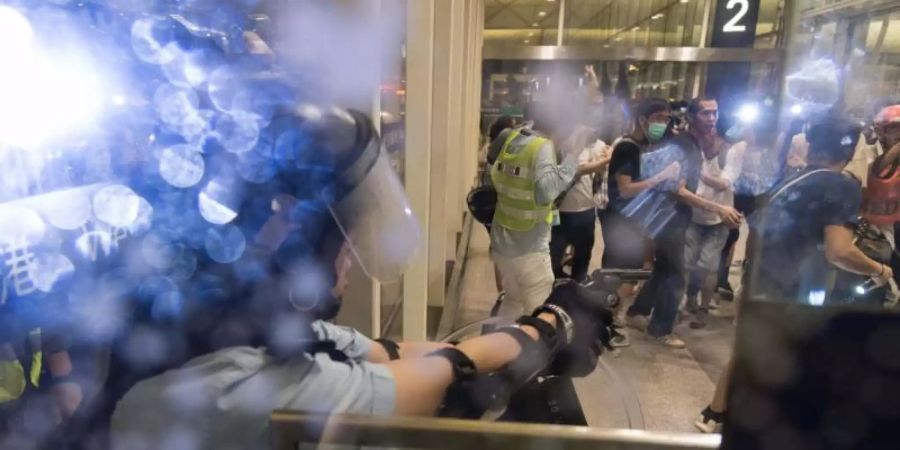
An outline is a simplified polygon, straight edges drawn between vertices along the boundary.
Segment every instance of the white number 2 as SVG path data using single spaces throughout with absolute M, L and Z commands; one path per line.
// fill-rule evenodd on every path
M 749 9 L 749 0 L 729 0 L 726 6 L 726 9 L 731 10 L 736 6 L 740 8 L 736 15 L 724 25 L 723 32 L 728 33 L 739 32 L 743 32 L 747 29 L 746 25 L 738 25 L 738 23 L 747 13 Z

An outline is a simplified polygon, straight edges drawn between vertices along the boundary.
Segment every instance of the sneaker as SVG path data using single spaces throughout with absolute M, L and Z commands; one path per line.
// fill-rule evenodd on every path
M 725 414 L 721 412 L 713 412 L 708 405 L 701 413 L 699 420 L 695 422 L 695 425 L 701 432 L 709 434 L 714 433 L 721 433 Z
M 687 297 L 685 304 L 685 309 L 688 313 L 695 314 L 699 311 L 699 305 L 696 297 Z
M 660 344 L 673 349 L 682 349 L 686 347 L 686 343 L 674 334 L 670 334 L 664 336 L 658 337 L 657 340 Z
M 644 332 L 646 331 L 649 325 L 649 318 L 645 316 L 641 315 L 634 315 L 630 316 L 626 316 L 625 322 L 628 327 Z
M 701 329 L 706 327 L 707 322 L 707 318 L 708 312 L 705 310 L 700 310 L 695 316 L 694 320 L 690 322 L 689 326 L 693 329 Z
M 722 299 L 728 301 L 733 301 L 734 297 L 734 290 L 730 284 L 731 283 L 725 282 L 727 283 L 721 284 L 717 287 L 717 291 Z

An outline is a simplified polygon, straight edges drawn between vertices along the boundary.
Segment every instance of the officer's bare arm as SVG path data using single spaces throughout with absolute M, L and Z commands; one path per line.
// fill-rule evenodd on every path
M 446 390 L 453 382 L 453 368 L 447 359 L 435 356 L 428 356 L 417 358 L 408 358 L 392 361 L 386 364 L 394 377 L 396 385 L 396 397 L 395 414 L 429 416 L 434 414 L 444 397 Z M 498 333 L 470 339 L 455 346 L 474 362 L 476 368 L 479 373 L 490 373 L 499 370 L 517 358 L 522 350 L 520 344 L 508 334 Z M 530 326 L 524 325 L 520 328 L 537 342 L 539 338 L 538 330 Z M 556 320 L 553 314 L 544 313 L 537 317 L 555 326 Z
M 453 344 L 437 342 L 397 342 L 399 358 L 418 358 L 443 348 L 451 347 Z M 386 348 L 382 345 L 373 345 L 366 359 L 370 362 L 377 363 L 385 363 L 390 362 L 391 358 Z

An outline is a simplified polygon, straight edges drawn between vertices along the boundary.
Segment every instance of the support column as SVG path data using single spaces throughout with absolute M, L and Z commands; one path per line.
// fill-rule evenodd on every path
M 428 264 L 428 307 L 443 307 L 445 292 L 446 262 L 449 254 L 455 254 L 455 240 L 449 240 L 446 231 L 448 218 L 447 213 L 448 171 L 447 166 L 451 158 L 450 135 L 453 131 L 447 126 L 450 121 L 451 77 L 453 22 L 453 12 L 455 0 L 443 0 L 435 3 L 433 74 L 431 167 L 429 217 L 430 234 Z
M 468 20 L 467 59 L 467 65 L 465 72 L 467 79 L 466 87 L 467 107 L 464 111 L 466 138 L 463 150 L 465 155 L 464 160 L 462 192 L 467 192 L 472 185 L 477 171 L 477 155 L 480 148 L 480 116 L 481 104 L 480 100 L 481 84 L 481 56 L 482 44 L 484 0 L 468 0 L 469 9 L 467 13 Z
M 407 0 L 407 82 L 405 176 L 406 191 L 413 211 L 418 219 L 422 233 L 419 251 L 404 275 L 402 315 L 403 319 L 402 336 L 404 340 L 422 341 L 426 339 L 427 323 L 428 269 L 429 250 L 432 237 L 430 233 L 430 200 L 429 179 L 431 174 L 432 118 L 432 98 L 435 4 L 435 0 Z
M 445 227 L 446 241 L 450 244 L 454 251 L 450 253 L 451 258 L 455 258 L 455 248 L 457 233 L 461 231 L 461 220 L 465 199 L 462 189 L 462 154 L 465 139 L 462 132 L 464 112 L 464 86 L 465 74 L 466 18 L 465 14 L 467 0 L 452 0 L 451 9 L 451 28 L 452 34 L 449 51 L 450 56 L 449 85 L 450 90 L 449 103 L 449 117 L 446 124 L 448 131 L 447 176 L 445 214 Z

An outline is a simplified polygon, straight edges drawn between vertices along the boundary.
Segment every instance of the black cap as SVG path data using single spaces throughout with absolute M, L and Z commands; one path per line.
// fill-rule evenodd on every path
M 849 161 L 853 156 L 861 134 L 862 126 L 860 122 L 840 116 L 827 116 L 811 124 L 806 134 L 806 138 L 810 145 L 809 159 L 831 164 Z

